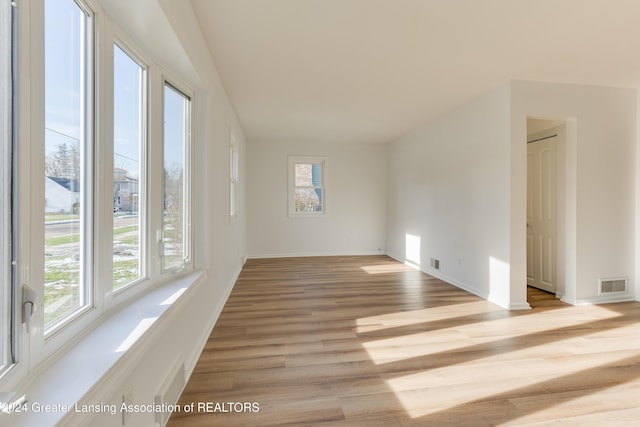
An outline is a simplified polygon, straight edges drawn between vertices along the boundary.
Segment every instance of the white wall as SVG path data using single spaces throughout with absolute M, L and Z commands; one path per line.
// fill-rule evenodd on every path
M 637 95 L 635 89 L 625 89 L 513 81 L 512 86 L 512 201 L 512 222 L 515 231 L 512 237 L 512 278 L 524 276 L 524 237 L 526 198 L 526 116 L 568 118 L 565 167 L 567 231 L 566 240 L 566 300 L 571 303 L 602 302 L 607 299 L 598 296 L 598 278 L 626 277 L 630 279 L 631 297 L 635 286 L 635 253 L 636 107 Z
M 389 149 L 387 234 L 388 250 L 395 258 L 406 259 L 406 234 L 421 236 L 420 268 L 504 306 L 514 308 L 526 308 L 526 159 L 527 117 L 542 117 L 566 120 L 561 209 L 565 220 L 561 228 L 559 259 L 564 263 L 558 267 L 563 299 L 574 304 L 633 299 L 636 286 L 636 90 L 585 86 L 526 82 L 512 82 L 474 100 L 392 144 Z M 628 276 L 630 280 L 630 293 L 613 297 L 598 296 L 598 279 Z M 430 257 L 441 260 L 440 272 L 433 270 L 429 264 Z
M 58 213 L 71 213 L 73 209 L 73 204 L 79 200 L 79 193 L 69 191 L 64 187 L 48 177 L 45 177 L 45 212 Z
M 297 143 L 252 141 L 248 143 L 247 178 L 247 214 L 248 256 L 253 257 L 266 257 L 308 255 L 344 255 L 384 253 L 385 243 L 385 218 L 386 148 L 382 145 L 311 143 Z M 287 168 L 289 155 L 327 156 L 327 164 L 325 173 L 326 185 L 326 215 L 311 218 L 288 217 L 287 206 Z
M 526 309 L 526 137 L 528 116 L 566 119 L 562 210 L 566 221 L 563 225 L 559 258 L 565 263 L 559 267 L 565 300 L 574 304 L 604 302 L 615 299 L 597 295 L 599 278 L 628 277 L 631 281 L 629 295 L 615 295 L 616 300 L 633 299 L 636 286 L 636 90 L 527 82 L 511 82 L 464 105 L 392 144 L 389 149 L 388 180 L 387 246 L 390 253 L 401 260 L 407 256 L 406 235 L 420 236 L 420 269 L 507 307 Z M 430 267 L 430 257 L 441 261 L 440 272 Z
M 510 231 L 510 86 L 506 84 L 477 98 L 390 145 L 388 151 L 387 251 L 397 259 L 411 258 L 412 248 L 407 248 L 407 234 L 420 237 L 420 256 L 417 262 L 422 270 L 507 307 L 524 301 L 513 301 L 509 293 Z M 430 258 L 440 259 L 440 271 L 430 268 Z

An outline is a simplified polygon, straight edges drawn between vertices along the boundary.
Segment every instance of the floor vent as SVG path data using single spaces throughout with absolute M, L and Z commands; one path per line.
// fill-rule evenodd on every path
M 154 400 L 156 405 L 164 405 L 168 408 L 176 404 L 186 384 L 185 375 L 185 368 L 183 363 L 180 363 L 174 371 L 173 369 L 173 374 L 168 376 L 165 383 L 160 392 L 156 395 Z M 163 412 L 156 412 L 156 421 L 157 425 L 164 426 L 166 425 L 172 413 L 170 410 Z
M 599 294 L 623 293 L 627 293 L 628 278 L 613 278 L 611 279 L 600 279 L 599 284 Z

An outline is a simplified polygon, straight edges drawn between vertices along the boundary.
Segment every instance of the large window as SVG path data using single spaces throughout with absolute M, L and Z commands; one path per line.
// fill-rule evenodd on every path
M 169 84 L 165 83 L 164 90 L 164 130 L 163 135 L 164 141 L 163 150 L 164 168 L 163 191 L 163 212 L 162 241 L 163 245 L 162 264 L 163 270 L 174 270 L 182 268 L 189 261 L 190 251 L 189 235 L 190 221 L 189 208 L 189 179 L 190 171 L 189 162 L 191 101 L 189 97 Z
M 39 366 L 112 313 L 146 293 L 152 287 L 166 283 L 169 275 L 191 269 L 190 160 L 192 100 L 196 93 L 176 75 L 176 85 L 165 84 L 163 66 L 153 61 L 101 7 L 101 0 L 40 0 L 21 2 L 0 0 L 0 378 L 10 390 Z M 20 43 L 12 43 L 12 31 L 17 32 Z
M 114 45 L 114 136 L 113 163 L 114 167 L 113 186 L 113 285 L 115 290 L 139 280 L 144 274 L 144 243 L 145 218 L 146 182 L 143 168 L 145 155 L 146 104 L 145 99 L 145 68 L 117 45 Z
M 11 329 L 12 283 L 11 277 L 12 237 L 11 210 L 12 142 L 13 138 L 12 127 L 12 63 L 11 4 L 9 0 L 0 0 L 0 7 L 0 163 L 0 230 L 3 230 L 0 234 L 0 375 L 12 363 Z
M 91 272 L 87 257 L 92 253 L 91 242 L 91 188 L 93 140 L 91 99 L 92 89 L 92 36 L 90 15 L 73 0 L 45 0 L 45 154 L 44 177 L 45 201 L 44 206 L 45 236 L 44 259 L 44 327 L 49 329 L 59 324 L 82 308 L 90 304 L 89 296 Z
M 317 215 L 326 213 L 325 175 L 326 163 L 326 157 L 296 157 L 290 156 L 289 161 L 289 215 L 294 216 Z

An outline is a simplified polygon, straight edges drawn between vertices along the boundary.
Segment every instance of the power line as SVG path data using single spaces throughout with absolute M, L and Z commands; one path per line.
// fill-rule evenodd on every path
M 56 134 L 63 136 L 79 143 L 81 143 L 79 139 L 66 134 L 60 131 L 47 127 L 45 127 L 45 129 Z M 139 160 L 123 155 L 118 153 L 114 153 L 115 156 L 118 156 L 134 162 L 139 163 Z
M 73 137 L 62 132 L 48 127 L 45 127 L 45 129 L 57 134 L 63 136 L 79 143 L 80 143 L 80 139 Z
M 124 155 L 118 153 L 114 153 L 115 156 L 118 156 L 129 160 L 137 163 L 140 162 L 136 159 L 134 159 Z

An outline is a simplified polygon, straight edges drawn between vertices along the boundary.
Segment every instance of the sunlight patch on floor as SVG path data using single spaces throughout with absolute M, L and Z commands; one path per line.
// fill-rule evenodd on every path
M 453 329 L 434 332 L 427 332 L 377 340 L 362 344 L 372 362 L 377 365 L 427 357 L 437 353 L 459 350 L 475 344 L 467 336 Z
M 501 400 L 533 395 L 547 396 L 550 392 L 547 388 L 566 377 L 580 376 L 582 372 L 597 369 L 620 358 L 620 350 L 636 351 L 636 345 L 622 338 L 630 333 L 614 334 L 612 338 L 601 337 L 596 326 L 601 320 L 617 318 L 620 314 L 603 307 L 590 307 L 588 312 L 580 313 L 575 307 L 559 308 L 550 313 L 541 312 L 534 316 L 525 315 L 490 319 L 469 323 L 468 315 L 457 312 L 455 317 L 448 314 L 445 306 L 438 309 L 418 310 L 419 314 L 398 313 L 398 317 L 387 317 L 386 322 L 426 320 L 423 332 L 405 333 L 400 329 L 395 336 L 391 325 L 388 336 L 362 343 L 372 362 L 378 365 L 393 363 L 405 363 L 417 370 L 409 374 L 385 379 L 386 383 L 410 417 L 415 418 L 450 410 L 457 411 L 463 405 L 495 399 Z M 617 353 L 604 353 L 595 358 L 591 355 L 583 360 L 578 356 L 592 339 L 605 339 Z M 619 329 L 635 328 L 637 326 L 620 324 Z M 530 377 L 526 373 L 531 371 L 545 374 Z M 567 311 L 567 316 L 557 316 L 561 311 Z M 560 338 L 560 334 L 569 334 L 568 338 Z M 466 309 L 473 309 L 472 303 Z M 605 332 L 610 337 L 610 329 Z
M 637 425 L 640 418 L 640 408 L 638 404 L 638 397 L 640 393 L 640 384 L 633 382 L 634 378 L 629 378 L 629 382 L 598 389 L 577 390 L 559 395 L 544 394 L 534 397 L 512 399 L 511 403 L 527 415 L 511 419 L 509 424 L 538 423 L 542 425 L 548 425 L 549 421 L 560 419 L 565 420 L 565 425 L 586 426 L 628 426 Z M 617 395 L 616 399 L 609 398 L 613 394 Z
M 436 307 L 385 314 L 360 318 L 356 319 L 356 332 L 363 333 L 398 327 L 408 326 L 428 322 L 435 322 L 459 317 L 462 315 L 467 316 L 485 313 L 488 311 L 502 311 L 504 310 L 485 301 L 477 301 L 468 303 L 456 304 L 453 311 L 449 305 Z
M 566 401 L 557 401 L 558 395 L 550 394 L 549 386 L 563 381 L 564 377 L 588 377 L 589 371 L 596 370 L 604 365 L 617 363 L 620 353 L 606 353 L 597 358 L 586 358 L 578 364 L 555 363 L 553 359 L 547 360 L 542 357 L 509 361 L 493 360 L 479 362 L 475 361 L 462 365 L 455 365 L 421 371 L 398 377 L 386 379 L 386 384 L 394 393 L 408 415 L 413 419 L 440 412 L 454 409 L 459 410 L 463 405 L 494 400 L 508 400 L 528 415 L 522 417 L 519 421 L 533 422 L 561 418 L 584 412 L 585 406 L 603 411 L 637 406 L 637 397 L 640 387 L 637 383 L 617 385 L 612 387 L 632 387 L 634 391 L 628 393 L 629 399 L 622 402 L 608 402 L 603 398 L 598 398 L 598 394 L 607 395 L 607 390 L 588 392 L 582 389 L 566 394 Z M 547 375 L 531 377 L 526 374 L 532 369 L 538 372 L 547 372 Z M 487 380 L 491 381 L 492 386 L 487 388 Z

